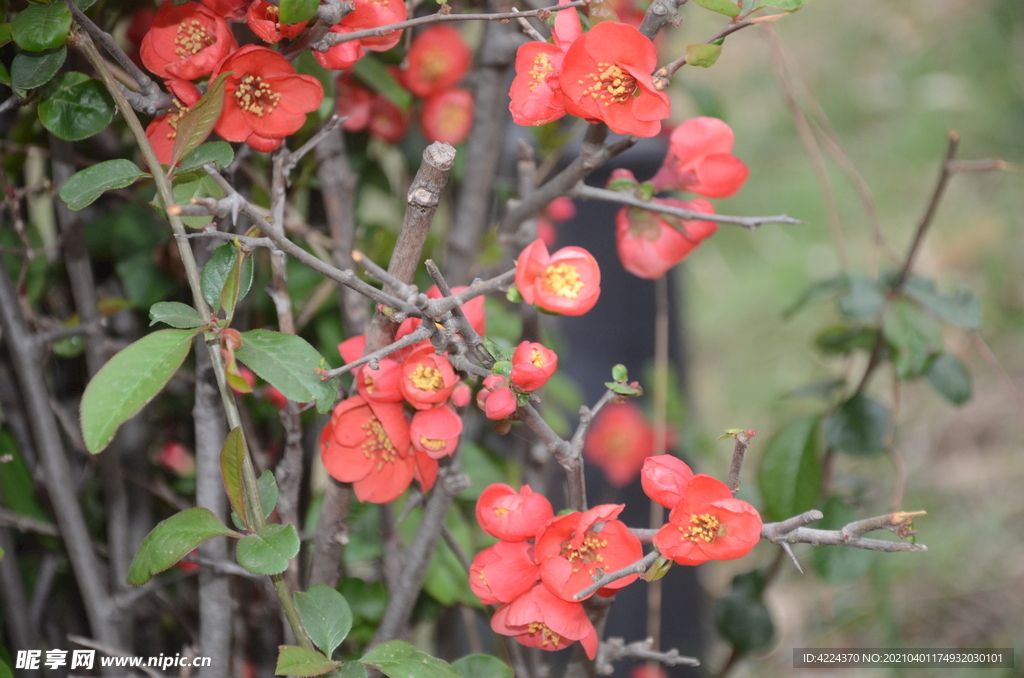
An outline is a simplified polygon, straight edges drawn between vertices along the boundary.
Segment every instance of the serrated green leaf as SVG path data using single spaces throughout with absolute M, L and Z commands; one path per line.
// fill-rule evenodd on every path
M 456 678 L 459 676 L 450 665 L 443 661 L 419 651 L 406 641 L 394 640 L 376 645 L 359 660 L 363 664 L 373 666 L 390 678 Z
M 939 293 L 933 280 L 916 276 L 909 279 L 904 288 L 905 294 L 918 302 L 926 309 L 942 320 L 951 324 L 968 329 L 976 329 L 981 326 L 982 310 L 980 302 L 972 292 L 965 288 L 959 288 L 947 293 Z
M 838 300 L 839 311 L 850 320 L 864 322 L 874 319 L 885 307 L 885 297 L 877 282 L 862 275 L 850 275 L 849 291 Z
M 221 141 L 205 142 L 185 155 L 178 167 L 178 172 L 185 172 L 199 169 L 209 163 L 214 163 L 218 168 L 222 169 L 230 165 L 234 158 L 233 148 L 227 142 Z
M 204 267 L 201 277 L 201 289 L 204 298 L 214 310 L 219 309 L 221 295 L 239 255 L 238 248 L 230 242 L 217 247 Z M 246 259 L 241 269 L 240 287 L 237 298 L 242 299 L 250 289 L 253 277 L 253 265 L 251 257 Z
M 927 374 L 928 379 L 933 389 L 954 404 L 960 405 L 968 401 L 972 396 L 972 386 L 970 374 L 965 365 L 954 355 L 943 352 L 930 365 Z
M 718 59 L 722 50 L 722 46 L 717 44 L 691 44 L 686 46 L 686 52 L 687 64 L 699 67 L 707 68 L 713 65 Z
M 800 298 L 783 312 L 783 318 L 787 319 L 796 313 L 809 303 L 834 298 L 849 288 L 849 277 L 844 274 L 813 283 L 804 291 Z
M 365 667 L 357 661 L 351 661 L 345 663 L 335 674 L 335 678 L 367 678 L 367 673 Z
M 81 404 L 81 420 L 84 440 L 88 450 L 94 454 L 104 449 L 113 437 L 120 425 L 140 411 L 149 401 L 159 393 L 181 365 L 188 354 L 192 339 L 198 332 L 194 330 L 169 329 L 157 331 L 142 338 L 113 356 L 93 378 L 85 389 Z
M 175 328 L 186 329 L 204 327 L 206 323 L 193 307 L 179 302 L 158 302 L 150 308 L 151 326 L 159 322 L 167 324 Z
M 11 23 L 0 23 L 0 47 L 12 41 L 11 28 Z
M 707 9 L 731 17 L 735 17 L 740 13 L 740 9 L 738 5 L 730 0 L 694 0 L 695 3 Z
M 268 519 L 276 507 L 279 495 L 279 489 L 276 483 L 276 479 L 270 470 L 266 468 L 257 480 L 257 484 L 264 513 L 264 517 Z M 232 509 L 231 514 L 231 518 L 234 525 L 240 529 L 246 529 L 244 524 L 236 511 Z
M 0 456 L 7 459 L 0 467 L 0 491 L 2 491 L 3 503 L 12 512 L 32 518 L 45 523 L 53 523 L 52 519 L 36 497 L 34 490 L 34 481 L 22 454 L 15 442 L 6 429 L 0 427 Z
M 81 210 L 99 198 L 105 191 L 129 186 L 142 176 L 149 176 L 128 159 L 116 159 L 102 162 L 82 170 L 71 176 L 60 189 L 60 196 L 72 211 Z
M 838 546 L 815 546 L 812 553 L 813 567 L 824 580 L 833 584 L 845 583 L 866 573 L 872 562 L 872 552 L 861 549 Z M 816 523 L 815 527 L 822 529 L 839 529 L 850 522 L 857 520 L 858 516 L 854 509 L 835 497 L 830 497 L 822 507 L 823 519 Z
M 279 654 L 275 671 L 275 675 L 295 676 L 305 678 L 324 674 L 342 666 L 342 662 L 331 660 L 315 650 L 295 646 L 281 645 L 279 649 Z
M 65 72 L 48 85 L 44 93 L 44 99 L 39 105 L 38 114 L 43 126 L 61 139 L 75 141 L 91 137 L 108 126 L 113 118 L 114 106 L 102 83 L 78 72 Z
M 68 50 L 64 44 L 57 48 L 43 52 L 18 52 L 11 63 L 10 76 L 12 87 L 17 90 L 28 90 L 40 87 L 50 81 L 65 62 Z
M 494 358 L 496 362 L 510 362 L 512 358 L 513 352 L 511 349 L 487 336 L 483 336 L 483 341 L 488 351 Z
M 229 529 L 207 508 L 192 508 L 181 512 L 157 524 L 143 541 L 131 564 L 127 576 L 127 583 L 138 585 L 144 584 L 150 580 L 152 576 L 171 567 L 187 554 L 204 542 L 216 536 L 238 536 Z
M 869 351 L 873 348 L 877 334 L 877 330 L 866 327 L 852 327 L 845 324 L 827 329 L 815 339 L 815 346 L 824 353 L 833 354 L 847 354 L 859 350 Z
M 11 85 L 11 78 L 9 73 L 6 67 L 3 63 L 0 63 L 0 84 L 3 84 L 9 86 Z
M 224 81 L 232 72 L 219 74 L 210 84 L 205 94 L 185 113 L 178 120 L 175 135 L 170 166 L 175 167 L 179 161 L 201 145 L 213 130 L 223 110 L 224 102 Z
M 245 446 L 244 437 L 240 427 L 235 427 L 228 434 L 222 446 L 220 457 L 223 484 L 231 506 L 236 515 L 244 517 L 244 529 L 250 529 L 252 525 L 252 517 L 246 509 L 244 491 L 242 479 L 244 459 L 247 452 Z
M 489 655 L 476 654 L 465 656 L 451 663 L 451 667 L 463 678 L 514 678 L 514 670 L 496 657 Z
M 776 520 L 783 520 L 813 508 L 819 495 L 821 482 L 817 440 L 818 416 L 810 416 L 791 422 L 775 435 L 768 445 L 761 460 L 758 479 L 767 514 Z
M 16 16 L 11 25 L 11 37 L 21 48 L 29 51 L 36 52 L 52 49 L 64 44 L 70 29 L 72 19 L 70 9 L 60 1 L 49 4 L 30 4 Z
M 275 387 L 287 398 L 296 402 L 316 402 L 318 411 L 328 412 L 337 398 L 337 387 L 334 381 L 323 381 L 317 372 L 324 360 L 319 353 L 299 336 L 265 330 L 253 330 L 242 334 L 243 344 L 236 352 L 236 357 L 250 368 L 261 378 Z
M 229 324 L 233 317 L 236 305 L 240 297 L 241 289 L 244 285 L 247 289 L 252 280 L 243 280 L 243 272 L 249 257 L 236 248 L 236 255 L 227 276 L 219 298 L 219 306 L 224 309 Z
M 300 547 L 299 537 L 293 525 L 267 524 L 257 532 L 243 537 L 239 542 L 236 549 L 236 557 L 240 566 L 255 574 L 278 574 L 287 569 L 289 560 L 297 555 Z
M 829 446 L 854 455 L 873 455 L 885 452 L 885 437 L 889 422 L 889 410 L 885 405 L 862 394 L 856 394 L 840 405 L 833 414 L 826 418 L 823 425 L 826 441 Z
M 624 365 L 620 364 L 616 364 L 612 369 L 612 376 L 614 381 L 621 382 L 628 382 L 628 370 Z
M 404 111 L 410 108 L 413 100 L 412 96 L 391 74 L 380 60 L 372 57 L 360 58 L 350 70 L 368 87 L 386 98 Z
M 802 8 L 809 0 L 756 0 L 750 9 L 762 7 L 773 7 L 788 12 L 793 12 Z
M 912 379 L 922 376 L 927 368 L 932 357 L 942 350 L 942 342 L 941 333 L 935 321 L 919 309 L 915 303 L 904 297 L 893 300 L 886 312 L 883 323 L 883 333 L 892 351 L 892 360 L 900 379 Z
M 306 592 L 295 593 L 295 602 L 304 626 L 314 644 L 323 651 L 329 658 L 351 630 L 353 618 L 351 610 L 345 598 L 334 588 L 323 585 L 314 585 Z
M 172 194 L 176 205 L 188 205 L 194 197 L 207 197 L 218 199 L 224 197 L 225 192 L 212 178 L 202 171 L 186 172 L 178 172 L 173 179 Z M 197 229 L 202 228 L 214 220 L 212 216 L 187 216 L 181 218 L 186 227 Z M 163 204 L 157 196 L 150 203 L 159 209 L 163 209 Z
M 284 24 L 297 24 L 307 22 L 316 15 L 320 0 L 281 0 L 279 8 L 279 21 Z

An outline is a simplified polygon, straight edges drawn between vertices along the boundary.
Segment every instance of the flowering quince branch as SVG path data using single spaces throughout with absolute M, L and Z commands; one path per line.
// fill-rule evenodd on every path
M 325 51 L 331 47 L 350 41 L 370 37 L 380 37 L 402 29 L 431 24 L 466 21 L 498 21 L 505 22 L 522 17 L 537 17 L 545 19 L 554 12 L 588 6 L 589 0 L 577 0 L 568 3 L 532 10 L 498 13 L 450 14 L 439 13 L 369 29 L 347 33 L 330 33 L 312 45 L 314 50 Z
M 731 435 L 735 438 L 735 445 L 729 473 L 728 486 L 734 495 L 737 493 L 740 485 L 740 473 L 745 456 L 746 450 L 749 444 L 749 440 L 754 434 L 754 430 L 744 431 L 741 430 Z
M 676 216 L 686 220 L 696 219 L 738 225 L 753 231 L 762 225 L 775 223 L 799 225 L 807 223 L 785 215 L 758 217 L 747 217 L 705 213 L 681 208 L 665 204 L 645 201 L 627 192 L 604 189 L 587 185 L 580 182 L 569 192 L 569 196 L 587 199 L 593 199 L 621 204 Z
M 293 60 L 323 38 L 332 26 L 339 24 L 348 14 L 355 10 L 355 0 L 324 0 L 317 9 L 316 22 L 302 31 L 291 45 L 282 52 L 286 59 Z
M 579 591 L 573 598 L 578 601 L 584 600 L 609 584 L 629 576 L 636 575 L 643 575 L 658 558 L 659 554 L 656 550 L 652 550 L 641 559 L 625 567 L 613 572 L 609 573 L 594 581 L 594 583 Z
M 676 72 L 680 68 L 687 63 L 687 56 L 684 54 L 683 56 L 661 68 L 656 71 L 653 79 L 655 87 L 660 90 L 666 89 L 672 77 Z M 750 19 L 730 24 L 716 35 L 702 44 L 711 44 L 720 40 L 733 33 L 758 22 Z
M 466 316 L 460 305 L 456 305 L 451 310 L 456 332 L 461 335 L 475 358 L 486 368 L 491 368 L 494 364 L 494 358 L 486 348 L 483 341 Z M 451 297 L 453 292 L 434 261 L 428 259 L 425 264 L 428 273 L 437 286 L 443 298 Z
M 804 543 L 815 545 L 844 546 L 884 552 L 919 552 L 929 550 L 922 544 L 862 538 L 862 534 L 879 529 L 887 529 L 904 538 L 913 534 L 910 524 L 914 516 L 923 515 L 925 511 L 911 512 L 898 512 L 852 522 L 837 530 L 823 530 L 804 527 L 808 523 L 821 519 L 823 515 L 820 511 L 812 510 L 781 522 L 763 524 L 761 534 L 762 538 L 777 544 L 785 543 L 789 544 Z
M 282 171 L 285 176 L 289 175 L 300 160 L 313 150 L 330 134 L 348 119 L 335 114 L 321 125 L 317 132 L 313 134 L 307 142 L 291 153 L 283 160 Z
M 523 14 L 513 7 L 511 11 L 517 15 L 517 23 L 520 25 L 523 32 L 534 41 L 545 42 L 546 38 L 539 33 L 526 19 L 524 16 L 518 16 L 518 15 Z
M 598 675 L 611 675 L 614 671 L 613 662 L 625 659 L 652 660 L 668 666 L 684 665 L 691 666 L 700 666 L 700 662 L 697 658 L 681 655 L 675 648 L 663 652 L 653 650 L 653 642 L 651 638 L 626 644 L 623 638 L 617 637 L 612 637 L 600 644 L 597 656 L 595 660 L 595 670 Z

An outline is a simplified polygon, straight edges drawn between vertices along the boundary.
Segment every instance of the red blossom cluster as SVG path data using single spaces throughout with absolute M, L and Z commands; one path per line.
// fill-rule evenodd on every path
M 512 116 L 516 123 L 522 125 L 543 125 L 558 119 L 567 113 L 594 122 L 603 122 L 616 133 L 650 137 L 660 133 L 662 120 L 670 116 L 669 96 L 654 87 L 652 75 L 658 65 L 655 45 L 630 24 L 611 21 L 602 22 L 584 34 L 575 8 L 557 12 L 552 32 L 553 44 L 535 41 L 519 47 L 515 64 L 516 75 L 510 90 Z
M 580 641 L 590 658 L 595 657 L 599 638 L 580 601 L 594 594 L 579 595 L 606 575 L 626 568 L 644 558 L 640 540 L 617 518 L 625 506 L 607 504 L 555 516 L 548 500 L 524 485 L 519 492 L 505 484 L 493 484 L 483 491 L 476 506 L 476 517 L 483 530 L 500 541 L 477 555 L 470 569 L 469 585 L 484 604 L 500 605 L 491 620 L 492 630 L 514 638 L 523 645 L 554 651 Z M 694 475 L 687 465 L 673 456 L 647 457 L 641 474 L 644 490 L 654 501 L 672 509 L 669 522 L 656 533 L 653 543 L 661 555 L 683 565 L 738 558 L 750 551 L 760 538 L 761 519 L 754 507 L 733 497 L 726 484 L 705 475 Z M 598 589 L 595 594 L 607 597 L 640 578 L 631 573 Z

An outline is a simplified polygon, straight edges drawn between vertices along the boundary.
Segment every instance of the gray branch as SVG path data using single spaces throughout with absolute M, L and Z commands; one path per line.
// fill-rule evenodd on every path
M 696 658 L 680 655 L 677 649 L 673 649 L 663 652 L 653 650 L 653 639 L 649 638 L 644 640 L 626 644 L 623 638 L 617 637 L 612 637 L 600 644 L 595 662 L 595 670 L 598 675 L 611 675 L 614 671 L 613 662 L 625 659 L 637 659 L 645 661 L 656 661 L 668 666 L 684 665 L 689 666 L 700 666 L 700 661 Z

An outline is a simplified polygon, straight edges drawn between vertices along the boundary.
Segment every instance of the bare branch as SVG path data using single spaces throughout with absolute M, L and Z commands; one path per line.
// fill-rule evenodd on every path
M 787 215 L 746 217 L 704 213 L 655 202 L 644 201 L 631 194 L 624 191 L 616 191 L 588 186 L 581 182 L 569 192 L 570 197 L 599 200 L 621 204 L 679 217 L 688 220 L 701 220 L 738 225 L 752 231 L 765 224 L 777 223 L 798 225 L 807 223 Z
M 592 595 L 609 584 L 624 578 L 634 575 L 641 575 L 645 573 L 651 565 L 653 565 L 659 556 L 657 550 L 652 550 L 641 559 L 619 570 L 606 574 L 593 582 L 594 583 L 583 589 L 574 595 L 574 600 L 580 601 Z
M 600 644 L 595 662 L 595 667 L 597 675 L 611 675 L 614 671 L 613 662 L 625 659 L 635 659 L 659 662 L 667 666 L 685 665 L 690 666 L 700 666 L 700 661 L 696 658 L 680 655 L 677 649 L 673 649 L 663 652 L 653 650 L 653 639 L 649 638 L 644 640 L 626 644 L 623 638 L 617 637 L 612 637 Z
M 801 543 L 840 546 L 887 552 L 913 552 L 928 551 L 927 547 L 921 544 L 862 538 L 862 534 L 879 529 L 888 529 L 902 538 L 913 535 L 910 525 L 913 518 L 925 512 L 897 512 L 850 523 L 838 530 L 825 530 L 808 528 L 802 526 L 824 517 L 819 511 L 813 510 L 779 523 L 767 523 L 763 525 L 761 534 L 762 538 L 777 544 L 786 543 L 790 544 Z
M 687 63 L 687 57 L 684 52 L 684 55 L 656 71 L 653 77 L 653 86 L 658 90 L 662 90 L 666 89 L 672 77 L 678 69 Z M 723 39 L 727 36 L 748 26 L 752 25 L 757 22 L 750 20 L 745 20 L 740 22 L 729 24 L 716 35 L 702 44 L 711 44 Z
M 428 338 L 431 330 L 426 326 L 421 326 L 411 333 L 382 348 L 367 354 L 352 362 L 329 371 L 323 375 L 323 379 L 330 379 L 346 373 L 368 363 L 373 367 L 376 362 L 389 355 Z
M 745 455 L 749 442 L 749 437 L 746 432 L 742 431 L 735 434 L 735 445 L 728 480 L 728 485 L 734 496 L 737 493 L 740 485 L 740 474 Z

